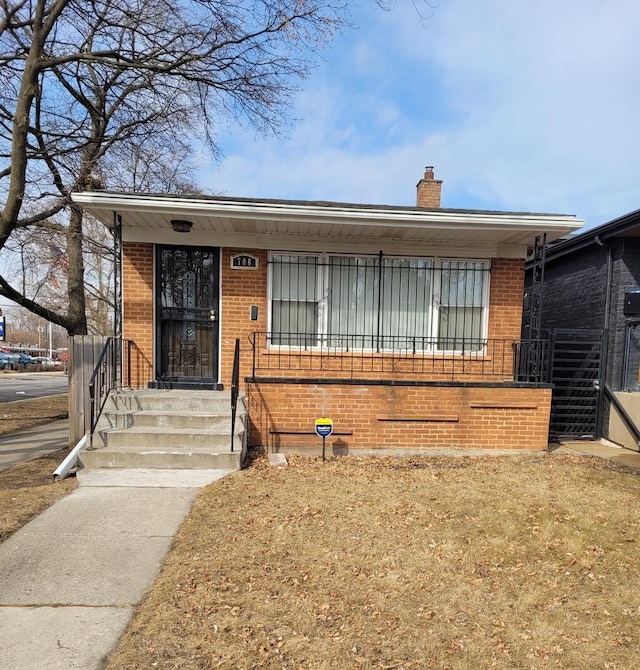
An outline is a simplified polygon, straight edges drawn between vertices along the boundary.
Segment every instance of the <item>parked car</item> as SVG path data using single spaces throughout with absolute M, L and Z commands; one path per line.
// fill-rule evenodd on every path
M 16 368 L 17 363 L 12 357 L 12 355 L 5 353 L 7 352 L 0 351 L 0 369 L 7 369 L 11 370 Z
M 44 367 L 62 367 L 62 362 L 47 356 L 37 356 L 32 358 L 32 362 L 40 365 Z
M 16 354 L 19 358 L 19 363 L 23 365 L 27 365 L 33 363 L 33 358 L 27 354 L 21 353 Z

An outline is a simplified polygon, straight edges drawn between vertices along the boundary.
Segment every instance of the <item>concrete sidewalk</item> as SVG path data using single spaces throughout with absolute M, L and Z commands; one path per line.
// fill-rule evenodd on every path
M 550 445 L 549 452 L 553 454 L 597 457 L 612 461 L 616 464 L 640 469 L 640 452 L 627 449 L 618 446 L 605 440 L 599 441 L 586 441 L 565 441 L 561 442 L 557 445 Z
M 31 460 L 51 452 L 69 447 L 69 419 L 64 419 L 0 437 L 0 471 L 19 463 Z
M 0 667 L 4 670 L 99 670 L 125 630 L 134 612 L 157 575 L 179 525 L 190 511 L 200 487 L 231 473 L 227 470 L 130 470 L 113 471 L 85 471 L 80 473 L 78 489 L 45 511 L 0 545 Z

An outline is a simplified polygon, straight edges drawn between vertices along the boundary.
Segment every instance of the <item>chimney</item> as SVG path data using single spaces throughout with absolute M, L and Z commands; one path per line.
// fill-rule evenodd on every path
M 442 180 L 434 180 L 434 166 L 426 166 L 425 171 L 424 178 L 419 181 L 417 185 L 417 198 L 416 207 L 437 208 L 441 207 L 441 190 Z

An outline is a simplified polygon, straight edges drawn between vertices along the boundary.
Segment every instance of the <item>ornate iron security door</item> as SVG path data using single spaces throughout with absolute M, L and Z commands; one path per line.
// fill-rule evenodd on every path
M 164 386 L 201 385 L 214 386 L 218 378 L 219 297 L 218 292 L 219 262 L 219 249 L 210 248 L 157 246 L 157 319 L 158 383 Z

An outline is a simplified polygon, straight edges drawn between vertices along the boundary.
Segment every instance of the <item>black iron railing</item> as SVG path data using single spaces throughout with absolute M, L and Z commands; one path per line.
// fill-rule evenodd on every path
M 90 411 L 89 447 L 92 447 L 93 437 L 97 424 L 109 395 L 110 391 L 118 387 L 131 386 L 131 350 L 134 345 L 132 341 L 109 336 L 101 352 L 88 385 L 89 389 Z
M 282 333 L 254 332 L 250 337 L 252 349 L 252 377 L 291 379 L 306 377 L 342 378 L 417 379 L 424 381 L 509 381 L 541 384 L 548 382 L 548 359 L 549 349 L 547 340 L 534 340 L 412 337 L 400 336 L 327 335 L 322 337 L 303 333 Z
M 235 425 L 237 409 L 237 403 L 239 392 L 240 364 L 240 340 L 236 338 L 231 381 L 231 450 L 233 453 L 234 449 Z
M 513 375 L 514 381 L 519 381 L 542 384 L 550 382 L 550 344 L 548 339 L 536 338 L 534 339 L 524 339 L 513 342 L 513 349 L 514 353 L 513 364 Z

